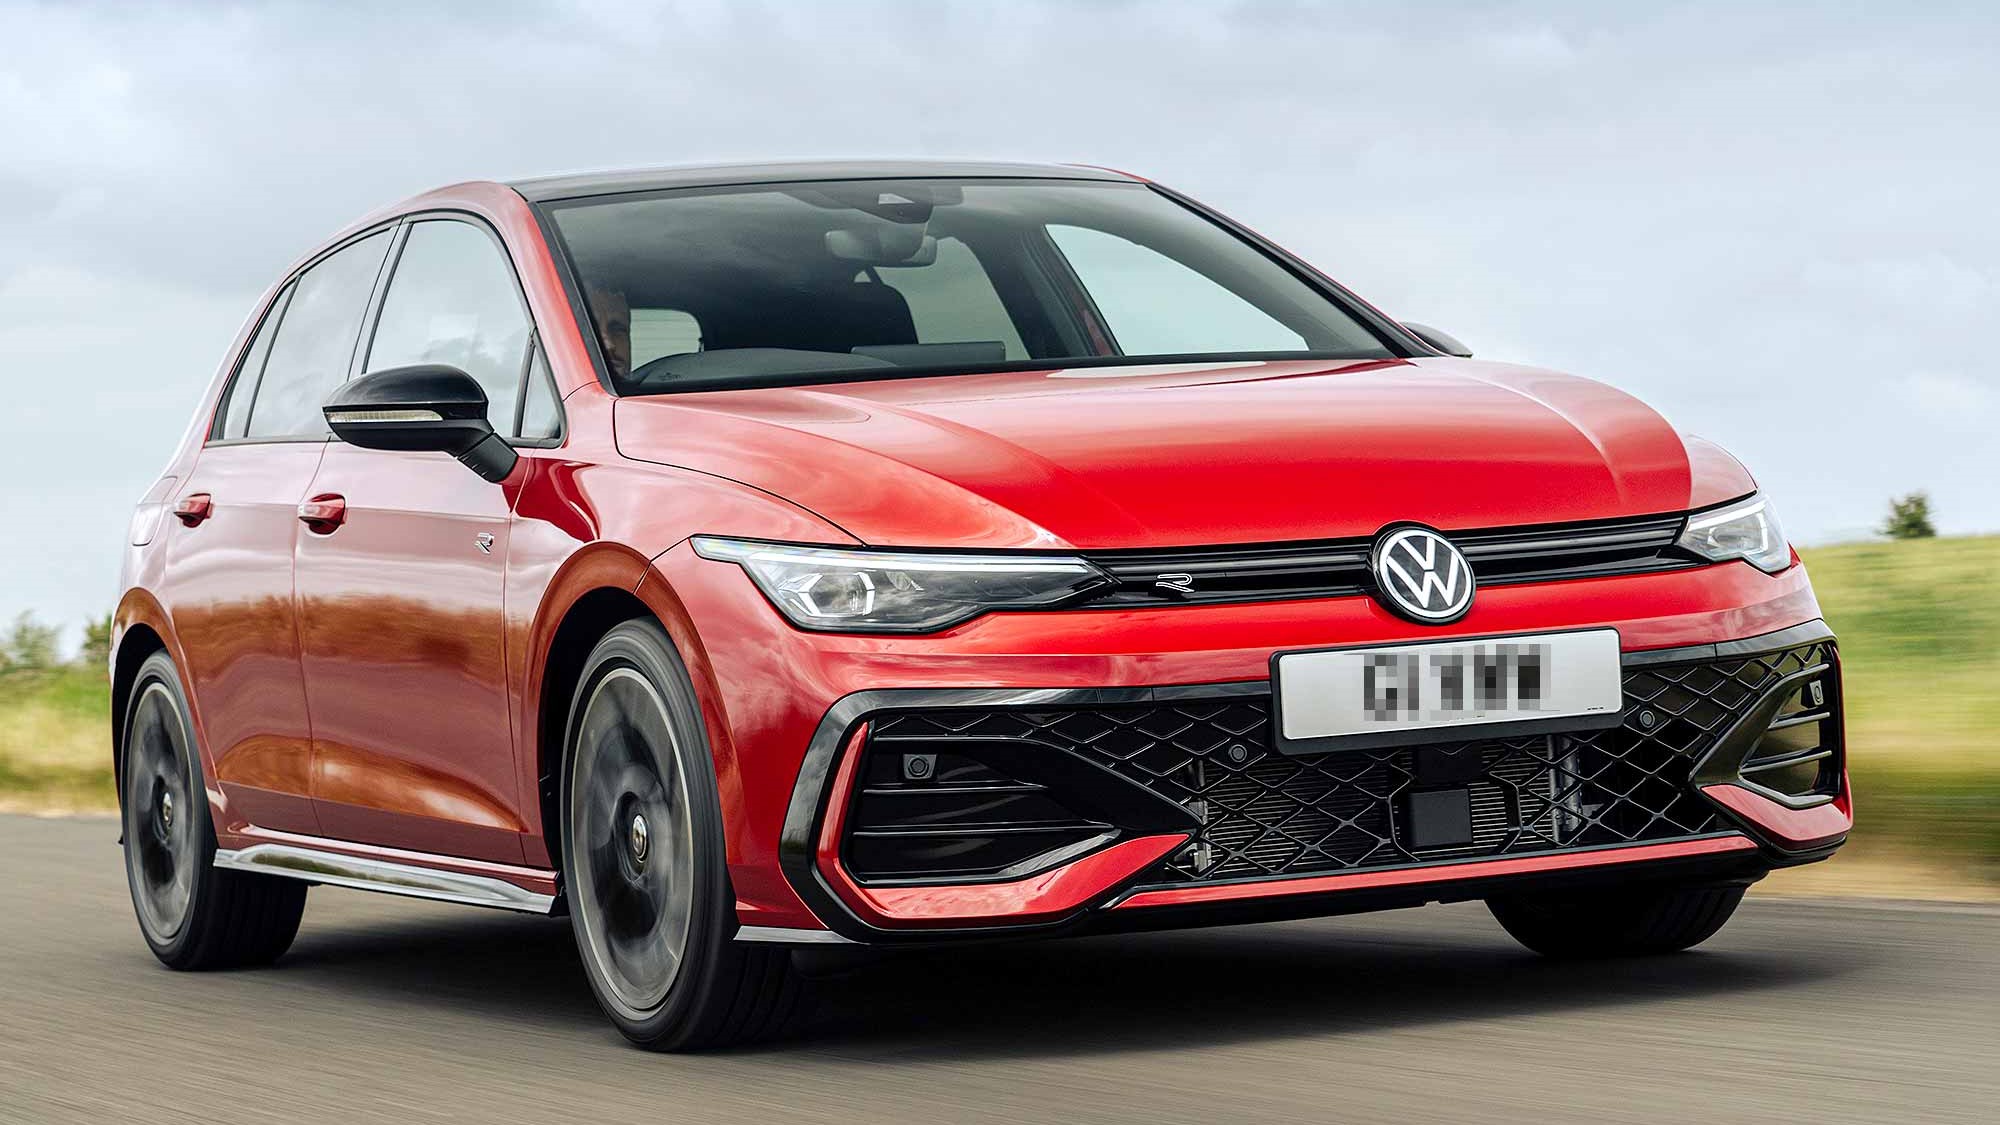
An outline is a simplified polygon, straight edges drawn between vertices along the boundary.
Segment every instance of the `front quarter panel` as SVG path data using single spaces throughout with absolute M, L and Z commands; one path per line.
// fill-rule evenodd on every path
M 650 568 L 652 560 L 698 533 L 850 545 L 853 540 L 821 519 L 755 489 L 697 472 L 624 461 L 605 449 L 590 457 L 580 448 L 527 453 L 516 476 L 515 517 L 509 548 L 507 594 L 509 681 L 515 685 L 515 732 L 525 821 L 531 837 L 524 841 L 529 863 L 550 863 L 547 833 L 537 801 L 542 763 L 561 749 L 541 744 L 545 674 L 556 634 L 571 611 L 592 592 L 609 589 L 634 594 L 660 619 L 686 661 L 709 726 L 725 810 L 740 809 L 736 764 L 723 706 L 707 656 L 677 591 Z M 571 395 L 571 432 L 588 432 L 594 419 L 609 423 L 609 399 L 592 386 Z

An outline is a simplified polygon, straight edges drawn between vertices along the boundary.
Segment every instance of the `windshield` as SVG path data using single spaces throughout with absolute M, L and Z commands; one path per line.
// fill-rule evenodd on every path
M 1213 359 L 1381 358 L 1391 354 L 1377 336 L 1314 287 L 1227 230 L 1142 184 L 1092 181 L 915 179 L 797 183 L 588 198 L 549 204 L 618 393 L 639 394 L 1012 369 Z

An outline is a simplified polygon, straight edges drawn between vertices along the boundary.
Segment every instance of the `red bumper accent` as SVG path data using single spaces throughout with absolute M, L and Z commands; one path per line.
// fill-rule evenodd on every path
M 830 880 L 839 896 L 864 920 L 879 927 L 967 927 L 1028 924 L 1055 920 L 1069 915 L 1158 860 L 1186 841 L 1186 834 L 1137 837 L 1035 876 L 1006 883 L 875 888 L 861 887 L 836 868 L 836 876 Z
M 1806 809 L 1792 809 L 1746 789 L 1730 784 L 1713 784 L 1702 788 L 1703 794 L 1789 849 L 1803 851 L 1833 843 L 1846 835 L 1853 825 L 1850 791 L 1844 777 L 1840 795 L 1830 802 Z
M 1732 836 L 1561 854 L 1445 864 L 1435 866 L 1245 883 L 1144 890 L 1113 904 L 1113 909 L 1187 905 L 1459 881 L 1487 877 L 1590 868 L 1670 858 L 1720 854 L 1755 850 L 1756 845 L 1746 837 Z

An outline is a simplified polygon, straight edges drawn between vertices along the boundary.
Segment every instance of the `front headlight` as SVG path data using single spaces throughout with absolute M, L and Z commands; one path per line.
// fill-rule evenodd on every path
M 797 627 L 822 631 L 915 633 L 937 631 L 991 610 L 1047 608 L 1114 580 L 1084 559 L 1071 557 L 911 553 L 798 546 L 698 536 L 692 544 L 702 558 L 739 563 L 769 600 Z
M 1712 561 L 1744 560 L 1769 573 L 1775 574 L 1787 568 L 1791 561 L 1790 547 L 1767 500 L 1756 494 L 1747 499 L 1726 507 L 1693 515 L 1678 542 L 1679 546 Z

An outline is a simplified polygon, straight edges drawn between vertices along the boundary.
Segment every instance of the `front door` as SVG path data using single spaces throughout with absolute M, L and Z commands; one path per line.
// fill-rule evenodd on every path
M 511 863 L 522 862 L 523 808 L 535 795 L 520 793 L 505 668 L 504 583 L 511 515 L 507 492 L 443 454 L 366 450 L 337 443 L 329 447 L 309 492 L 318 518 L 301 538 L 296 566 L 302 662 L 314 735 L 311 791 L 321 827 L 331 837 L 434 854 Z M 414 364 L 448 364 L 468 372 L 488 394 L 490 420 L 503 435 L 519 434 L 518 408 L 530 370 L 531 324 L 509 257 L 489 229 L 461 219 L 427 218 L 409 222 L 371 332 L 364 334 L 358 367 L 363 373 Z
M 313 796 L 323 833 L 331 837 L 437 854 L 518 863 L 522 856 L 503 636 L 503 584 L 509 520 L 505 494 L 444 454 L 373 452 L 337 443 L 329 447 L 310 494 L 330 518 L 307 527 L 299 546 L 297 576 L 302 664 L 313 731 Z

